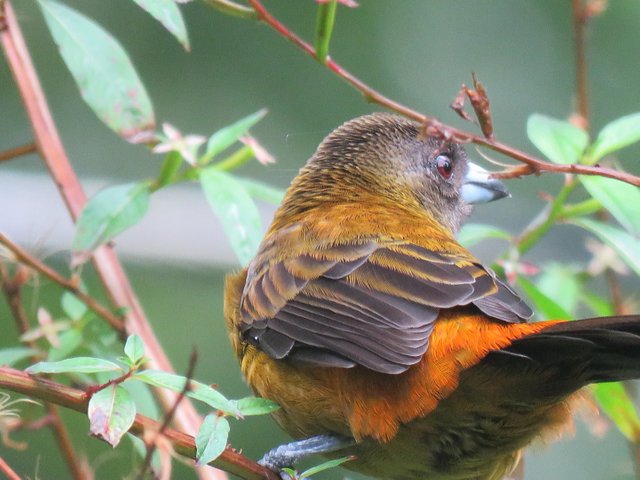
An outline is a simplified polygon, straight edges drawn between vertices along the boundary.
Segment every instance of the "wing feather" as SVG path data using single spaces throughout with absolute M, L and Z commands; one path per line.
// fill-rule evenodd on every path
M 269 264 L 259 260 L 271 255 L 258 255 L 250 267 L 241 302 L 242 323 L 240 328 L 246 340 L 253 343 L 274 358 L 288 358 L 292 361 L 345 368 L 358 364 L 375 371 L 392 374 L 401 373 L 421 359 L 428 347 L 430 334 L 441 309 L 473 304 L 484 313 L 499 321 L 520 322 L 531 316 L 531 311 L 509 287 L 500 282 L 492 271 L 483 267 L 470 255 L 437 252 L 408 242 L 361 239 L 351 243 L 318 247 L 310 254 L 291 254 Z M 304 230 L 292 228 L 285 233 L 289 237 Z M 269 242 L 265 248 L 272 249 L 275 242 Z

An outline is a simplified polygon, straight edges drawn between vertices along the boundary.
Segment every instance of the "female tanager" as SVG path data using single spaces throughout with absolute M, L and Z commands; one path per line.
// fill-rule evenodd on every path
M 337 456 L 355 455 L 344 467 L 376 477 L 403 480 L 498 480 L 516 466 L 523 448 L 535 438 L 554 436 L 570 421 L 573 394 L 588 383 L 640 378 L 640 316 L 527 323 L 533 312 L 515 293 L 455 240 L 455 235 L 474 204 L 508 196 L 503 184 L 489 177 L 488 172 L 469 162 L 459 143 L 422 136 L 420 125 L 391 114 L 374 114 L 351 120 L 330 133 L 293 181 L 254 259 L 245 270 L 226 278 L 225 316 L 233 347 L 239 359 L 244 377 L 256 393 L 281 405 L 274 418 L 297 441 L 270 451 L 261 462 L 273 469 L 291 465 L 301 457 L 315 453 Z

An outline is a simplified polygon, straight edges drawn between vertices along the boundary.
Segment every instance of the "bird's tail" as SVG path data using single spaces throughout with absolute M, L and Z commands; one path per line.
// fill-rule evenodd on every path
M 531 371 L 546 372 L 548 393 L 552 395 L 568 393 L 590 383 L 616 381 L 640 378 L 640 315 L 630 315 L 587 319 L 555 324 L 537 333 L 516 340 L 507 348 L 491 352 L 484 361 L 498 367 L 521 368 L 523 372 Z

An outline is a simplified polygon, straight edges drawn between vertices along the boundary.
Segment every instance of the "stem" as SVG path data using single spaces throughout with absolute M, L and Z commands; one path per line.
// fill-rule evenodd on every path
M 23 145 L 7 150 L 0 152 L 0 162 L 7 161 L 20 156 L 32 153 L 37 152 L 37 147 L 35 143 L 32 142 L 27 144 Z
M 577 174 L 601 176 L 616 179 L 633 185 L 640 186 L 640 177 L 624 172 L 602 167 L 576 164 L 554 164 L 538 158 L 491 138 L 457 129 L 451 126 L 443 124 L 433 117 L 427 116 L 385 96 L 365 83 L 329 57 L 325 63 L 326 67 L 363 94 L 367 101 L 374 103 L 423 124 L 431 134 L 438 135 L 461 142 L 469 142 L 486 147 L 497 152 L 504 154 L 527 165 L 529 167 L 514 166 L 493 174 L 494 178 L 511 178 L 527 175 L 548 172 Z M 257 19 L 266 24 L 312 58 L 317 59 L 316 51 L 312 46 L 303 40 L 276 19 L 264 6 L 260 0 L 248 0 L 257 14 Z
M 46 403 L 46 409 L 48 413 L 49 422 L 46 422 L 51 428 L 57 441 L 58 446 L 74 479 L 81 480 L 85 477 L 81 462 L 77 456 L 67 429 L 63 421 L 59 410 L 57 406 L 51 403 Z M 11 279 L 5 265 L 0 264 L 0 280 L 1 286 L 6 298 L 20 334 L 23 334 L 28 331 L 30 326 L 22 301 L 22 283 L 15 276 Z M 28 346 L 35 349 L 36 343 L 32 341 L 28 343 Z M 38 361 L 37 357 L 31 360 Z
M 0 388 L 23 394 L 31 398 L 35 398 L 86 414 L 88 401 L 84 392 L 46 379 L 29 375 L 21 371 L 8 367 L 0 367 Z M 274 472 L 253 462 L 231 448 L 227 447 L 221 455 L 210 464 L 246 479 L 251 480 L 265 479 L 270 480 L 280 480 L 278 475 Z M 191 459 L 195 459 L 196 448 L 193 436 L 168 428 L 164 432 L 164 436 L 171 444 L 176 452 Z M 129 432 L 143 439 L 150 432 L 157 432 L 160 427 L 159 423 L 138 413 Z
M 602 204 L 598 200 L 591 198 L 592 199 L 585 200 L 581 202 L 564 206 L 560 216 L 559 215 L 559 220 L 565 220 L 576 217 L 584 216 L 596 213 L 602 210 Z
M 254 157 L 253 149 L 249 146 L 245 145 L 237 150 L 226 158 L 215 164 L 214 164 L 217 169 L 227 171 L 233 170 L 241 166 Z
M 62 419 L 60 411 L 58 406 L 48 402 L 46 407 L 51 419 L 50 425 L 56 438 L 56 440 L 68 466 L 72 473 L 74 479 L 78 480 L 82 480 L 86 478 L 86 473 L 79 459 L 76 454 L 76 450 L 72 442 L 68 431 Z
M 85 293 L 72 281 L 67 279 L 51 268 L 21 248 L 0 232 L 0 244 L 5 246 L 14 256 L 16 261 L 33 269 L 68 291 L 72 293 L 93 311 L 107 321 L 113 328 L 119 332 L 124 332 L 124 324 L 121 318 L 113 313 L 94 298 Z
M 575 52 L 576 74 L 576 90 L 577 112 L 581 121 L 581 126 L 585 131 L 589 131 L 589 116 L 588 75 L 586 57 L 586 48 L 585 35 L 586 25 L 588 18 L 585 12 L 584 0 L 572 0 L 573 24 Z
M 18 474 L 0 457 L 0 473 L 2 473 L 6 476 L 7 480 L 21 480 Z
M 337 7 L 337 0 L 331 0 L 319 5 L 318 9 L 316 31 L 316 40 L 315 47 L 317 60 L 321 63 L 325 65 L 329 50 L 329 46 L 334 26 Z
M 546 207 L 545 211 L 541 212 L 534 220 L 524 231 L 516 241 L 516 247 L 520 255 L 522 255 L 530 250 L 554 225 L 563 212 L 564 204 L 570 195 L 576 187 L 579 182 L 575 179 L 571 179 L 564 185 L 551 203 Z
M 35 137 L 41 155 L 73 219 L 77 219 L 86 201 L 86 196 L 65 152 L 36 73 L 10 1 L 4 0 L 0 5 L 0 16 L 4 21 L 4 28 L 0 29 L 0 39 L 6 58 L 23 100 Z M 128 334 L 137 334 L 143 339 L 150 367 L 169 372 L 175 372 L 170 361 L 157 339 L 115 253 L 111 247 L 105 246 L 98 249 L 94 254 L 93 260 L 95 267 L 110 298 L 117 307 L 127 309 L 125 328 Z M 188 432 L 196 432 L 200 424 L 200 418 L 189 399 L 180 403 L 175 419 L 178 426 Z M 161 388 L 158 392 L 160 402 L 165 411 L 169 411 L 177 397 L 177 393 Z M 219 472 L 196 469 L 201 479 L 225 480 L 227 476 Z
M 181 401 L 184 399 L 187 393 L 191 388 L 191 384 L 197 360 L 197 352 L 194 347 L 190 356 L 187 372 L 185 376 L 186 380 L 183 388 L 177 398 L 175 403 L 170 411 L 165 416 L 161 425 L 153 439 L 145 441 L 147 450 L 138 478 L 144 480 L 145 474 L 151 464 L 154 452 L 157 447 L 157 441 L 159 437 L 163 435 L 165 431 L 169 426 Z

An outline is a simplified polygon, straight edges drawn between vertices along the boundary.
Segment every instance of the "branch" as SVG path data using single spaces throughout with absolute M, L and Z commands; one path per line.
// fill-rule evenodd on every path
M 87 413 L 88 400 L 85 392 L 45 379 L 29 375 L 21 371 L 8 367 L 0 367 L 0 388 L 23 394 L 31 398 L 37 398 L 85 414 Z M 248 459 L 228 446 L 221 455 L 210 464 L 247 480 L 265 479 L 270 480 L 280 480 L 276 473 Z M 176 452 L 191 459 L 195 459 L 196 449 L 193 436 L 166 427 L 163 433 Z M 157 432 L 160 428 L 160 423 L 138 413 L 129 432 L 144 440 L 144 432 Z
M 10 279 L 8 270 L 4 264 L 0 263 L 0 287 L 4 293 L 17 326 L 18 331 L 22 334 L 26 333 L 29 328 L 29 322 L 22 301 L 22 286 L 28 277 L 24 276 L 19 272 Z M 46 403 L 49 421 L 47 422 L 56 438 L 59 448 L 65 459 L 74 480 L 81 480 L 85 477 L 82 465 L 73 447 L 69 433 L 63 421 L 57 406 L 50 403 Z M 31 348 L 36 348 L 36 343 L 32 341 L 28 343 Z
M 0 457 L 0 473 L 4 474 L 8 480 L 20 480 L 20 478 L 14 470 Z
M 145 473 L 150 466 L 153 458 L 153 455 L 157 447 L 158 440 L 168 428 L 179 405 L 191 388 L 191 384 L 197 360 L 197 352 L 194 347 L 190 357 L 186 375 L 185 376 L 186 380 L 182 390 L 176 399 L 176 402 L 170 411 L 165 416 L 153 439 L 149 441 L 145 441 L 147 450 L 142 467 L 138 476 L 139 480 L 144 480 Z
M 0 152 L 0 162 L 7 161 L 20 156 L 32 153 L 37 152 L 37 147 L 35 143 L 32 142 L 27 144 L 23 145 Z
M 0 18 L 4 22 L 0 29 L 0 40 L 11 71 L 22 97 L 35 137 L 39 151 L 73 219 L 77 219 L 87 199 L 67 156 L 49 110 L 47 103 L 19 26 L 9 0 L 0 1 Z M 105 246 L 96 251 L 93 258 L 95 267 L 112 302 L 117 306 L 127 310 L 125 328 L 128 334 L 137 334 L 142 338 L 145 345 L 150 367 L 169 372 L 174 371 L 170 361 L 158 341 L 115 253 L 111 247 Z M 185 400 L 177 410 L 175 418 L 176 424 L 185 431 L 196 432 L 200 423 L 200 417 L 190 401 Z M 177 398 L 177 393 L 162 389 L 159 393 L 159 398 L 165 411 L 169 410 Z M 224 480 L 225 475 L 198 469 L 198 475 L 202 478 Z
M 493 174 L 494 178 L 513 178 L 526 175 L 550 172 L 601 176 L 619 180 L 633 185 L 640 186 L 640 177 L 625 172 L 603 167 L 574 164 L 564 165 L 554 164 L 528 154 L 522 151 L 491 138 L 458 129 L 442 123 L 433 117 L 422 114 L 400 103 L 390 99 L 368 85 L 332 59 L 327 57 L 325 65 L 338 76 L 362 93 L 366 100 L 412 119 L 426 126 L 427 132 L 432 135 L 440 136 L 464 143 L 472 143 L 483 146 L 508 156 L 527 166 L 514 166 Z M 264 6 L 260 0 L 248 0 L 251 5 L 257 13 L 257 18 L 314 59 L 318 60 L 315 50 L 311 45 L 303 40 L 275 18 Z
M 112 328 L 121 333 L 124 333 L 124 324 L 121 318 L 116 315 L 94 298 L 80 290 L 76 283 L 64 277 L 14 243 L 0 231 L 0 244 L 5 246 L 13 255 L 16 261 L 38 272 L 66 290 L 72 293 L 79 299 L 89 308 L 107 321 Z
M 589 115 L 588 76 L 586 58 L 586 45 L 585 36 L 586 24 L 589 18 L 583 0 L 572 0 L 573 25 L 575 54 L 576 76 L 576 90 L 577 114 L 579 118 L 580 127 L 587 131 L 589 130 Z

